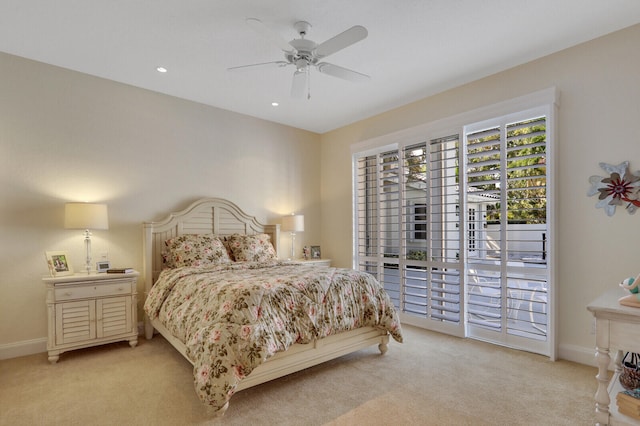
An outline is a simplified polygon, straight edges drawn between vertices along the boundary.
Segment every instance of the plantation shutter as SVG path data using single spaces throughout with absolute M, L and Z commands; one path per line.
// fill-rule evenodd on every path
M 357 264 L 359 269 L 370 272 L 382 283 L 400 312 L 413 318 L 446 324 L 443 331 L 462 334 L 460 267 L 460 218 L 457 214 L 458 194 L 457 170 L 458 164 L 458 135 L 412 145 L 358 158 L 356 162 Z
M 401 309 L 401 298 L 398 259 L 400 247 L 400 223 L 399 208 L 400 186 L 400 168 L 398 150 L 392 150 L 364 157 L 357 160 L 357 224 L 358 268 L 372 274 L 382 283 L 389 294 L 397 309 Z
M 523 118 L 466 133 L 466 203 L 468 219 L 466 226 L 465 245 L 467 252 L 467 309 L 470 335 L 487 340 L 541 353 L 549 353 L 547 332 L 549 324 L 548 310 L 549 274 L 546 244 L 549 231 L 547 217 L 547 150 L 546 116 Z
M 459 230 L 459 218 L 456 214 L 456 206 L 458 202 L 458 189 L 456 172 L 458 161 L 458 135 L 407 146 L 403 150 L 404 179 L 403 186 L 404 213 L 403 218 L 404 252 L 402 270 L 403 296 L 405 312 L 429 319 L 446 323 L 459 324 L 461 316 L 459 250 L 460 245 Z

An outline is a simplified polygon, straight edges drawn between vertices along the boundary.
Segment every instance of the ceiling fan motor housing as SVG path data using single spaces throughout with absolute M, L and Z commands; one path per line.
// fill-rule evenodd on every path
M 313 52 L 317 45 L 315 42 L 305 39 L 295 39 L 290 41 L 290 45 L 295 48 L 295 52 L 285 52 L 285 58 L 290 62 L 294 64 L 299 71 L 301 71 L 310 65 L 315 65 L 318 61 Z

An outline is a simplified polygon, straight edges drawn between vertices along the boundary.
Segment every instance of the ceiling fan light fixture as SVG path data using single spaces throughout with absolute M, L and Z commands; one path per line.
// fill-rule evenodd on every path
M 308 68 L 309 63 L 306 59 L 302 58 L 295 60 L 295 64 L 297 71 L 303 72 L 304 71 Z

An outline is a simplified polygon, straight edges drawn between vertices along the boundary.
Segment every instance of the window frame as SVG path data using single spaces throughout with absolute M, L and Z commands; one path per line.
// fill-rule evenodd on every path
M 520 115 L 529 110 L 542 110 L 547 118 L 547 133 L 548 137 L 547 154 L 549 161 L 547 165 L 547 178 L 553 182 L 555 173 L 555 119 L 557 112 L 559 95 L 555 86 L 543 90 L 467 112 L 357 143 L 351 146 L 354 173 L 353 202 L 354 220 L 353 253 L 353 267 L 357 269 L 360 260 L 358 254 L 358 236 L 356 172 L 357 159 L 367 154 L 372 155 L 385 150 L 397 150 L 400 154 L 404 148 L 425 140 L 429 141 L 457 133 L 461 143 L 468 130 L 468 125 L 481 125 L 483 121 L 495 120 L 496 116 L 508 118 L 511 114 Z M 556 323 L 555 302 L 555 221 L 554 208 L 548 208 L 547 218 L 548 224 L 545 246 L 548 263 L 549 288 L 548 299 L 550 325 L 547 331 L 548 345 L 541 353 L 547 354 L 552 359 L 556 359 L 557 354 L 555 324 Z M 461 224 L 460 233 L 465 241 L 461 243 L 460 258 L 461 267 L 466 269 L 466 244 L 468 237 Z M 400 313 L 403 322 L 431 329 L 429 323 Z M 554 185 L 550 184 L 547 189 L 548 205 L 554 205 L 555 195 Z M 416 237 L 414 226 L 400 233 L 402 238 Z M 468 214 L 466 196 L 461 196 L 459 202 L 460 210 Z M 448 330 L 435 330 L 461 336 L 467 334 L 455 328 Z M 399 201 L 404 209 L 412 208 L 411 203 Z M 403 267 L 403 259 L 399 259 L 399 268 Z M 464 278 L 461 273 L 461 285 L 465 285 Z M 465 223 L 464 219 L 460 216 L 460 222 Z M 415 218 L 415 210 L 411 216 Z M 483 211 L 477 211 L 481 216 Z M 464 164 L 461 157 L 460 164 Z

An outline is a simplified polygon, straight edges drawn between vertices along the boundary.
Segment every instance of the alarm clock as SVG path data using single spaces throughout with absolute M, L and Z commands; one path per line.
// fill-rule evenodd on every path
M 99 273 L 103 273 L 107 271 L 111 267 L 109 261 L 100 261 L 96 262 L 96 272 Z

